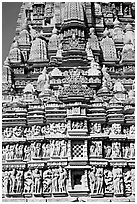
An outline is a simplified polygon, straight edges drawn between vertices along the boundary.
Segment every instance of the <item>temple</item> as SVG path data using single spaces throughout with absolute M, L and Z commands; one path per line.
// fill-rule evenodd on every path
M 135 2 L 112 2 L 108 3 L 88 2 L 52 2 L 23 2 L 18 17 L 15 35 L 8 55 L 2 69 L 2 102 L 2 201 L 15 201 L 75 202 L 85 202 L 100 201 L 109 202 L 118 201 L 131 202 L 135 201 L 135 32 Z

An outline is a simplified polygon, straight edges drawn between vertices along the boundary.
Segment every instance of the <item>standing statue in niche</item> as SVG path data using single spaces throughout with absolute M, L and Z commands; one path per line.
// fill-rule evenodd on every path
M 31 158 L 31 147 L 29 145 L 25 145 L 24 150 L 24 160 L 30 160 Z
M 112 148 L 110 144 L 106 144 L 104 147 L 105 155 L 106 158 L 110 158 L 112 155 Z
M 41 155 L 41 143 L 36 143 L 35 147 L 36 145 L 35 150 L 35 155 L 36 157 L 40 157 Z
M 96 175 L 95 177 L 96 172 L 96 168 L 94 167 L 92 167 L 91 170 L 88 175 L 89 179 L 90 188 L 91 192 L 91 194 L 93 194 L 95 190 L 96 180 Z
M 92 61 L 94 57 L 93 54 L 91 47 L 89 42 L 87 42 L 86 47 L 87 59 L 91 61 Z
M 7 161 L 10 157 L 9 153 L 10 154 L 9 152 L 9 147 L 11 146 L 7 145 L 6 144 L 5 153 L 5 157 Z
M 33 191 L 33 175 L 31 171 L 31 169 L 28 170 L 28 171 L 24 173 L 24 193 L 32 193 Z
M 52 172 L 49 168 L 47 171 L 46 169 L 43 173 L 43 193 L 46 193 L 51 192 L 52 180 Z
M 63 192 L 66 191 L 66 182 L 67 174 L 66 170 L 61 167 L 59 167 L 59 176 L 58 180 L 59 188 L 59 192 Z
M 33 173 L 34 183 L 34 193 L 41 193 L 41 172 L 37 169 L 39 168 L 36 168 Z
M 64 157 L 67 156 L 67 142 L 64 140 L 62 140 L 61 143 L 61 150 L 60 157 Z
M 103 190 L 103 168 L 97 168 L 96 175 L 96 192 L 97 194 L 101 194 Z
M 39 75 L 37 82 L 37 90 L 41 92 L 43 92 L 47 89 L 49 89 L 49 83 L 50 79 L 49 81 L 49 75 L 47 73 L 47 69 L 45 66 L 42 72 L 43 73 Z
M 9 192 L 11 193 L 15 193 L 15 189 L 16 179 L 16 175 L 15 177 L 16 173 L 16 171 L 14 168 L 10 173 L 10 188 Z
M 114 142 L 116 143 L 112 143 L 112 158 L 117 158 L 121 157 L 121 146 L 120 142 Z
M 9 154 L 9 159 L 13 160 L 15 157 L 15 145 L 10 145 Z
M 50 157 L 50 151 L 51 153 L 50 148 L 50 144 L 45 144 L 45 142 L 42 146 L 42 157 Z
M 116 92 L 124 92 L 125 90 L 124 86 L 123 85 L 120 80 L 119 78 L 115 83 L 114 86 L 113 91 Z
M 18 170 L 16 176 L 16 192 L 18 193 L 22 193 L 23 185 L 23 171 Z
M 122 170 L 119 168 L 115 169 L 113 169 L 113 173 L 114 185 L 114 193 L 117 194 L 123 194 L 123 179 Z
M 10 172 L 6 171 L 5 171 L 4 176 L 4 193 L 7 194 L 9 193 L 10 185 Z

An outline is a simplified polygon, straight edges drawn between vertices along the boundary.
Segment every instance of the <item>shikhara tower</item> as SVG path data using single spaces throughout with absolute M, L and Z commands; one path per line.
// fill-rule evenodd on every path
M 3 201 L 63 201 L 105 201 L 134 201 L 135 191 L 135 117 L 134 113 L 135 109 L 135 37 L 134 33 L 135 21 L 135 4 L 128 2 L 111 3 L 71 2 L 36 2 L 32 3 L 23 3 L 18 17 L 15 37 L 3 66 L 2 99 L 2 176 L 3 186 L 2 191 Z

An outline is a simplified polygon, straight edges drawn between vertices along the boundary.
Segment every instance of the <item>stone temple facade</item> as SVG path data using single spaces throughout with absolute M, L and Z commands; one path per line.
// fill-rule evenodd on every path
M 130 2 L 105 3 L 77 2 L 41 2 L 29 3 L 22 3 L 18 17 L 15 37 L 3 66 L 2 99 L 2 193 L 3 201 L 69 201 L 73 202 L 80 201 L 86 202 L 97 201 L 134 201 L 135 195 L 135 77 L 135 4 Z

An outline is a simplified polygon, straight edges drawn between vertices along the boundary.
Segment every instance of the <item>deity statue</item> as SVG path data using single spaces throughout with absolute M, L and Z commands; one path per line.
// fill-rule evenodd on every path
M 97 168 L 96 175 L 96 190 L 97 194 L 101 194 L 103 189 L 103 168 Z
M 34 143 L 31 143 L 30 148 L 31 154 L 31 158 L 37 157 L 36 156 L 36 142 L 32 142 Z
M 59 192 L 63 192 L 66 191 L 66 183 L 67 175 L 67 171 L 60 166 L 59 169 L 59 176 L 58 180 L 59 188 Z
M 14 168 L 11 172 L 10 170 L 10 187 L 9 192 L 11 193 L 15 193 L 15 189 L 16 179 L 16 175 L 15 177 L 16 173 L 16 171 Z
M 93 194 L 95 190 L 96 180 L 96 175 L 95 177 L 96 172 L 96 168 L 94 167 L 92 167 L 91 170 L 88 175 L 89 179 L 90 188 L 91 192 L 91 194 Z
M 126 144 L 123 150 L 123 157 L 125 158 L 129 158 L 130 154 L 130 149 L 128 144 Z
M 116 92 L 124 92 L 125 90 L 124 86 L 123 85 L 120 80 L 119 78 L 115 83 L 114 86 L 113 91 Z
M 33 173 L 34 185 L 34 193 L 41 193 L 41 172 L 37 169 L 39 168 L 36 168 Z
M 43 73 L 39 75 L 37 82 L 37 90 L 43 92 L 47 89 L 49 89 L 49 84 L 50 80 L 49 79 L 49 75 L 47 73 L 47 69 L 45 66 L 42 72 Z
M 2 161 L 5 161 L 6 159 L 6 149 L 3 145 L 2 150 Z
M 51 192 L 52 178 L 52 173 L 50 169 L 46 170 L 43 172 L 43 193 Z
M 18 193 L 22 193 L 23 185 L 23 171 L 18 170 L 16 176 L 16 192 Z
M 53 141 L 50 141 L 50 157 L 53 157 L 55 150 L 55 140 L 51 140 Z
M 60 42 L 56 55 L 57 58 L 62 58 L 62 52 L 63 52 L 62 48 L 62 44 Z
M 81 180 L 82 188 L 85 188 L 86 183 L 87 179 L 85 174 L 84 173 L 81 177 Z
M 32 193 L 33 191 L 33 175 L 31 171 L 31 169 L 28 170 L 28 171 L 24 173 L 24 193 Z
M 113 169 L 113 173 L 114 185 L 114 192 L 115 194 L 119 194 L 123 193 L 123 179 L 122 170 L 119 168 L 115 169 Z
M 92 50 L 89 42 L 87 42 L 86 47 L 87 58 L 88 60 L 92 60 L 94 58 Z
M 104 172 L 104 177 L 105 189 L 105 193 L 113 193 L 114 189 L 113 182 L 113 175 L 111 170 L 107 169 L 105 169 Z

